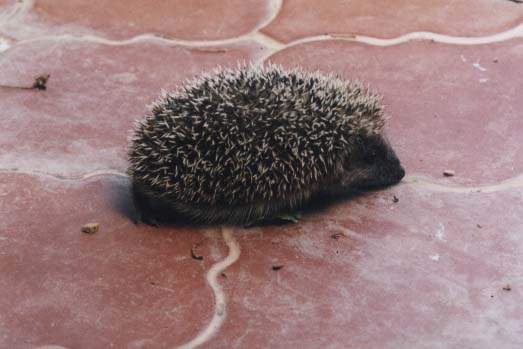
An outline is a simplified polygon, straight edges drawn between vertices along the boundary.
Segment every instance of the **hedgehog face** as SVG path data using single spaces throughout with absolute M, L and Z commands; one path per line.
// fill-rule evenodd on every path
M 370 137 L 361 137 L 357 139 L 357 145 L 358 151 L 353 153 L 348 159 L 344 167 L 345 171 L 342 180 L 342 185 L 348 189 L 372 189 L 384 187 L 398 183 L 405 176 L 405 171 L 401 165 L 398 158 L 388 142 L 383 136 L 372 136 Z

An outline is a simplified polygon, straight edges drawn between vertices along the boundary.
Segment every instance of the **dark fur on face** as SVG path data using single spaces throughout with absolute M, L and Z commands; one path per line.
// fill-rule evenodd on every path
M 343 187 L 348 189 L 361 190 L 380 188 L 398 183 L 405 176 L 405 171 L 401 165 L 399 160 L 386 138 L 382 136 L 371 136 L 373 137 L 358 138 L 357 142 L 359 150 L 352 153 L 344 167 L 345 171 L 341 182 Z

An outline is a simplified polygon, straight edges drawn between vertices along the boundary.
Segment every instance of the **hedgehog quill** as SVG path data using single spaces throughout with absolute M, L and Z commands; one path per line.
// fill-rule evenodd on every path
M 406 174 L 391 146 L 382 133 L 386 119 L 380 98 L 360 83 L 342 80 L 334 76 L 297 69 L 287 70 L 274 64 L 262 67 L 248 66 L 235 69 L 219 69 L 211 74 L 204 74 L 171 93 L 165 93 L 154 105 L 150 114 L 138 122 L 129 147 L 129 172 L 132 182 L 132 193 L 138 221 L 154 225 L 165 222 L 186 221 L 209 224 L 214 223 L 238 225 L 247 225 L 291 215 L 317 197 L 338 197 L 354 191 L 361 191 L 397 184 Z

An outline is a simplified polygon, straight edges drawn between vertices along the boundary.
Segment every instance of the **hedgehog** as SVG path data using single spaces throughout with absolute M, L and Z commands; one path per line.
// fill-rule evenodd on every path
M 173 92 L 163 94 L 153 105 L 150 114 L 138 122 L 130 141 L 128 173 L 131 179 L 131 191 L 137 214 L 135 221 L 155 225 L 165 222 L 186 222 L 206 224 L 222 224 L 247 226 L 284 217 L 294 219 L 299 211 L 318 198 L 333 198 L 396 184 L 404 177 L 405 172 L 383 131 L 386 118 L 380 96 L 360 82 L 344 80 L 332 74 L 305 71 L 299 68 L 287 69 L 277 65 L 270 64 L 263 66 L 246 65 L 232 69 L 220 68 L 188 81 Z

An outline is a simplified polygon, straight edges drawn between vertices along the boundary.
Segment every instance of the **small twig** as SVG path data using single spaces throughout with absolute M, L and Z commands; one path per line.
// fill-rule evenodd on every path
M 15 89 L 30 90 L 35 89 L 42 90 L 46 90 L 47 88 L 46 84 L 50 77 L 50 75 L 48 74 L 44 74 L 42 75 L 37 77 L 34 81 L 32 86 L 18 86 L 4 85 L 0 85 L 0 88 L 8 88 Z
M 4 85 L 0 85 L 0 88 L 16 89 L 20 89 L 29 90 L 33 89 L 33 87 L 19 86 Z
M 203 260 L 204 257 L 202 255 L 198 254 L 196 250 L 199 248 L 205 239 L 204 237 L 203 239 L 199 241 L 194 244 L 193 245 L 190 252 L 191 253 L 191 257 L 196 260 Z
M 32 88 L 38 89 L 41 90 L 46 90 L 46 84 L 50 77 L 50 74 L 44 74 L 36 78 L 32 86 Z

